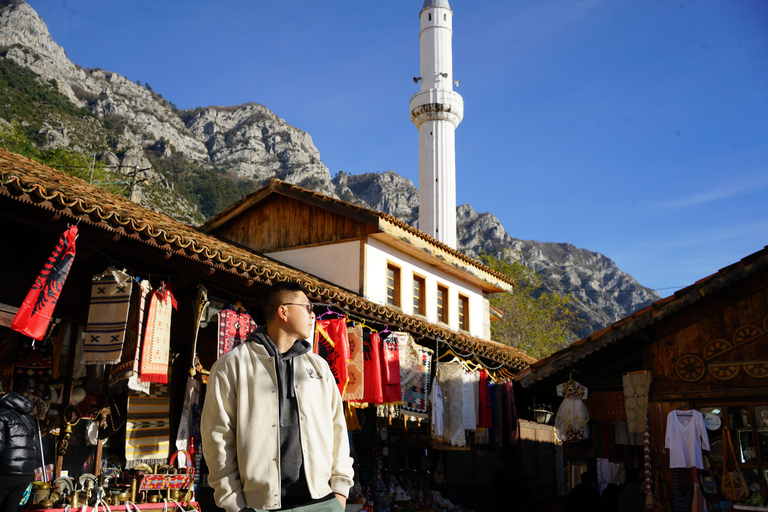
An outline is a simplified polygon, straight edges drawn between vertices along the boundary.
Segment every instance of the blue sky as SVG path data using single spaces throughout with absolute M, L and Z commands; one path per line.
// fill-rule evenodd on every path
M 644 285 L 667 295 L 768 245 L 768 0 L 639 0 L 449 0 L 454 13 L 454 74 L 465 102 L 465 118 L 456 133 L 457 201 L 496 215 L 514 238 L 569 243 L 605 254 Z M 70 59 L 81 66 L 102 68 L 148 84 L 180 108 L 259 102 L 293 125 L 309 133 L 332 174 L 394 171 L 418 183 L 417 129 L 409 121 L 408 102 L 418 88 L 411 79 L 419 73 L 418 34 L 421 0 L 380 2 L 341 0 L 120 0 L 30 0 Z

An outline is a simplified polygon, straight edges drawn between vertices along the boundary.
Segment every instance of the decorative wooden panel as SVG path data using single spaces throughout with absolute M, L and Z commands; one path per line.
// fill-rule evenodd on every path
M 376 227 L 357 219 L 280 195 L 274 195 L 256 207 L 244 212 L 216 230 L 214 234 L 241 245 L 260 252 L 269 252 L 292 248 L 339 242 L 364 238 L 366 234 L 376 232 Z

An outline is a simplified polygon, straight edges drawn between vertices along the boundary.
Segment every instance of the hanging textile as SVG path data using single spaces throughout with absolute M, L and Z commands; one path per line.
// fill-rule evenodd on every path
M 400 404 L 402 400 L 400 373 L 399 348 L 397 336 L 391 332 L 387 337 L 382 340 L 381 369 L 383 402 L 390 404 Z
M 151 286 L 148 280 L 143 280 L 137 284 L 132 293 L 126 326 L 126 334 L 120 361 L 113 369 L 110 375 L 110 385 L 114 385 L 122 380 L 128 380 L 128 388 L 145 393 L 149 394 L 149 382 L 142 383 L 139 378 L 139 373 L 141 361 L 141 349 L 145 319 L 146 303 L 151 290 Z
M 686 468 L 695 467 L 699 469 L 703 469 L 702 449 L 709 451 L 710 445 L 702 413 L 696 410 L 682 410 L 676 409 L 669 412 L 667 419 L 665 443 L 665 448 L 669 449 L 670 468 Z
M 226 309 L 218 312 L 218 345 L 217 358 L 221 357 L 228 352 L 243 343 L 250 332 L 256 329 L 257 325 L 250 315 L 244 311 L 239 312 L 232 309 Z
M 110 266 L 106 271 L 93 276 L 92 283 L 90 304 L 84 342 L 84 355 L 83 364 L 119 364 L 124 341 L 132 291 L 133 279 L 126 273 Z
M 444 424 L 443 420 L 444 414 L 444 405 L 442 391 L 436 375 L 433 379 L 430 395 L 431 411 L 431 431 L 434 436 L 438 438 L 442 438 L 444 433 Z
M 140 461 L 150 465 L 155 463 L 165 464 L 168 457 L 170 445 L 170 422 L 169 418 L 170 404 L 170 385 L 152 383 L 149 397 L 129 389 L 128 394 L 125 443 L 126 469 L 134 468 Z
M 369 332 L 363 336 L 364 370 L 364 396 L 362 401 L 372 404 L 379 404 L 383 402 L 383 393 L 381 375 L 381 342 L 377 332 Z
M 41 340 L 45 335 L 58 300 L 75 257 L 75 241 L 77 237 L 78 230 L 76 226 L 71 226 L 61 235 L 58 242 L 21 305 L 12 322 L 11 328 L 35 340 Z
M 344 396 L 345 389 L 348 381 L 348 375 L 347 362 L 350 357 L 349 343 L 345 317 L 317 320 L 315 323 L 315 342 L 313 345 L 314 352 L 327 361 L 341 395 Z
M 555 430 L 558 436 L 561 441 L 577 441 L 589 438 L 589 429 L 588 425 L 589 415 L 588 411 L 583 401 L 588 395 L 588 391 L 586 387 L 571 379 L 567 380 L 569 381 L 559 384 L 556 389 L 558 395 L 564 398 L 557 411 L 555 423 Z
M 178 306 L 169 286 L 164 285 L 151 295 L 147 318 L 147 322 L 141 354 L 140 381 L 145 382 L 155 382 L 163 384 L 168 383 L 168 370 L 170 339 L 171 316 L 172 310 Z
M 443 428 L 445 440 L 452 445 L 461 447 L 466 445 L 466 439 L 464 427 L 463 401 L 464 391 L 464 376 L 465 370 L 462 364 L 456 360 L 440 364 L 440 371 L 438 375 L 438 381 L 442 390 L 444 411 L 443 418 Z
M 504 413 L 504 421 L 503 425 L 504 439 L 508 444 L 515 446 L 518 444 L 519 437 L 518 420 L 514 396 L 513 381 L 509 380 L 501 384 Z
M 489 428 L 493 427 L 492 412 L 490 390 L 490 383 L 487 370 L 484 369 L 480 371 L 479 394 L 479 405 L 478 428 Z
M 182 413 L 177 433 L 175 444 L 177 450 L 194 452 L 192 438 L 192 411 L 195 405 L 199 405 L 200 401 L 200 382 L 193 377 L 188 377 L 184 397 L 184 403 L 182 409 Z
M 363 400 L 364 394 L 364 361 L 365 359 L 363 347 L 363 330 L 361 324 L 356 324 L 347 328 L 350 357 L 347 364 L 348 382 L 342 400 L 358 402 Z
M 625 405 L 627 421 L 627 431 L 631 434 L 638 434 L 642 435 L 645 429 L 645 420 L 647 412 L 648 394 L 652 378 L 651 372 L 646 371 L 623 374 L 622 379 L 625 398 Z
M 477 418 L 475 397 L 475 393 L 479 387 L 479 374 L 475 371 L 467 372 L 465 371 L 462 376 L 463 383 L 462 390 L 462 407 L 463 429 L 473 431 L 477 428 Z
M 692 511 L 693 493 L 692 486 L 687 473 L 688 473 L 687 469 L 679 468 L 673 468 L 673 512 L 688 512 Z
M 76 330 L 75 336 L 72 343 L 70 345 L 70 350 L 75 350 L 74 361 L 79 362 L 83 360 L 84 356 L 84 350 L 83 343 L 85 326 L 81 324 L 78 324 Z M 72 379 L 79 379 L 87 376 L 87 367 L 82 364 L 75 364 L 72 370 Z
M 429 380 L 433 350 L 417 344 L 413 338 L 407 333 L 400 332 L 394 334 L 398 339 L 402 404 L 401 409 L 402 414 L 424 419 L 428 419 Z

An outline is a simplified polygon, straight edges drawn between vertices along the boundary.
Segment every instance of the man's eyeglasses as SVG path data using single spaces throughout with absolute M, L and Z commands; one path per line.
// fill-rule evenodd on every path
M 310 316 L 313 312 L 314 304 L 312 303 L 284 303 L 283 306 L 292 305 L 301 306 L 305 308 L 307 312 Z

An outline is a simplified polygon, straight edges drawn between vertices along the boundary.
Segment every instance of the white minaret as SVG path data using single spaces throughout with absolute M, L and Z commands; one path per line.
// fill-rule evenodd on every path
M 420 15 L 420 77 L 414 77 L 415 82 L 420 80 L 421 88 L 410 100 L 410 118 L 419 131 L 419 229 L 452 248 L 457 246 L 456 218 L 455 141 L 455 130 L 463 118 L 463 98 L 453 90 L 452 49 L 452 11 L 447 0 L 425 0 Z

